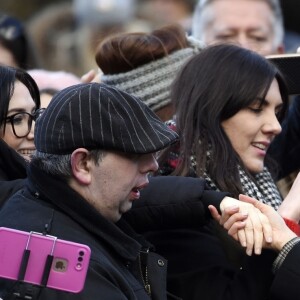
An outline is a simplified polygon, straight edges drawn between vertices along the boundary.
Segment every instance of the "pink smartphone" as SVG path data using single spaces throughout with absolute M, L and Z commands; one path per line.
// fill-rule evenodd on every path
M 22 280 L 29 283 L 41 285 L 45 276 L 45 267 L 47 270 L 46 286 L 50 288 L 76 293 L 83 289 L 88 269 L 91 252 L 90 248 L 86 245 L 59 239 L 55 237 L 34 232 L 28 232 L 2 227 L 0 227 L 0 277 L 16 280 L 20 279 L 20 273 L 22 273 Z M 24 262 L 26 266 L 22 268 L 20 267 Z

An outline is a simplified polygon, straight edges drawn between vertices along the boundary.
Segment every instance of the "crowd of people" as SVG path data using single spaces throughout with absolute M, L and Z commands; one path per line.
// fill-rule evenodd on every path
M 300 143 L 300 113 L 298 96 L 290 95 L 285 77 L 278 66 L 268 59 L 267 55 L 285 53 L 284 36 L 284 21 L 279 0 L 200 0 L 193 3 L 194 10 L 189 22 L 164 24 L 146 31 L 113 32 L 98 42 L 94 49 L 94 69 L 80 75 L 64 70 L 42 69 L 34 55 L 26 28 L 14 16 L 0 15 L 0 226 L 30 232 L 34 232 L 89 246 L 91 250 L 91 257 L 83 289 L 77 294 L 18 279 L 0 278 L 0 300 L 19 299 L 145 299 L 262 300 L 297 299 L 300 263 L 300 175 L 296 175 L 284 195 L 277 183 L 293 172 L 297 174 L 300 166 L 298 151 Z M 22 272 L 26 275 L 26 265 L 22 262 Z M 55 272 L 49 264 L 48 275 Z M 0 256 L 5 249 L 0 244 Z

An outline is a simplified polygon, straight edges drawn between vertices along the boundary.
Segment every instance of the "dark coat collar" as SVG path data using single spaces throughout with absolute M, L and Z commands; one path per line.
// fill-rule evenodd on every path
M 100 214 L 83 198 L 76 192 L 64 181 L 48 174 L 42 171 L 37 167 L 32 164 L 31 163 L 28 172 L 28 187 L 32 194 L 38 195 L 41 200 L 51 204 L 58 210 L 69 216 L 87 230 L 97 236 L 102 240 L 104 239 L 117 253 L 127 260 L 136 260 L 143 243 L 143 247 L 149 247 L 150 245 L 141 236 L 137 235 L 129 225 L 125 221 L 121 220 L 116 224 L 113 223 L 107 220 Z
M 27 174 L 26 173 L 26 169 L 27 165 L 25 159 L 20 155 L 13 149 L 6 144 L 1 138 L 0 141 L 0 180 L 12 180 L 26 178 Z

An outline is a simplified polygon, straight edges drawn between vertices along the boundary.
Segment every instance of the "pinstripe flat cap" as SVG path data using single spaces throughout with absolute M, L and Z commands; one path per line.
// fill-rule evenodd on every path
M 167 127 L 142 101 L 135 97 L 114 87 L 101 83 L 77 84 L 64 89 L 55 95 L 50 104 L 42 116 L 38 118 L 35 127 L 35 142 L 36 150 L 40 152 L 52 154 L 67 154 L 71 153 L 78 148 L 116 150 L 128 153 L 135 153 L 139 154 L 155 152 L 166 147 L 176 141 L 178 137 L 176 133 Z

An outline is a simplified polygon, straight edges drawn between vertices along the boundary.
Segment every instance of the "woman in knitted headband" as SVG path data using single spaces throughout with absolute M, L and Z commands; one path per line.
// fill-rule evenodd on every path
M 113 85 L 122 90 L 139 97 L 143 101 L 164 121 L 173 117 L 173 111 L 171 104 L 170 95 L 171 85 L 177 73 L 187 60 L 196 54 L 203 48 L 203 44 L 199 41 L 187 36 L 183 28 L 178 25 L 169 25 L 153 31 L 149 33 L 143 32 L 125 33 L 108 37 L 99 44 L 96 50 L 96 61 L 103 74 L 100 81 L 107 84 Z

